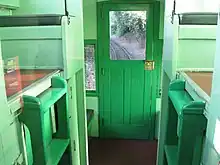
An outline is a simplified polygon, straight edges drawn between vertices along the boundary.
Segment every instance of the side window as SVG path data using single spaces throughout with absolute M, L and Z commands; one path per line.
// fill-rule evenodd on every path
M 85 79 L 86 89 L 88 91 L 96 91 L 96 72 L 95 67 L 96 69 L 95 64 L 95 50 L 96 52 L 95 48 L 96 48 L 95 44 L 85 44 L 84 50 L 85 60 L 85 77 L 86 75 Z

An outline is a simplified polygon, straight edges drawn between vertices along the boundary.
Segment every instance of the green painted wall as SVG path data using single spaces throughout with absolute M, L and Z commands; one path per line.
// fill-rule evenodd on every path
M 0 99 L 1 105 L 1 115 L 0 119 L 1 123 L 0 130 L 0 164 L 3 165 L 9 165 L 16 162 L 17 158 L 20 164 L 21 163 L 23 162 L 22 157 L 20 157 L 23 150 L 22 143 L 21 127 L 19 122 L 17 118 L 13 119 L 15 117 L 10 113 L 10 109 L 7 105 L 3 105 L 2 101 L 6 98 L 4 91 L 6 90 L 2 88 L 1 93 Z M 11 9 L 4 8 L 0 8 L 0 16 L 5 15 L 11 15 L 12 13 Z M 13 3 L 13 1 L 6 1 L 2 0 L 4 1 L 0 1 L 0 6 L 8 6 L 8 5 Z M 4 77 L 1 73 L 1 87 L 5 88 L 4 83 L 2 83 Z M 1 66 L 3 64 L 1 63 L 0 63 Z M 1 52 L 0 55 L 1 57 Z
M 164 70 L 162 73 L 162 100 L 161 111 L 160 122 L 160 126 L 159 131 L 160 129 L 159 136 L 159 141 L 157 155 L 157 165 L 163 165 L 164 153 L 165 134 L 166 130 L 166 125 L 168 117 L 168 99 L 168 91 L 170 82 L 171 82 L 169 77 Z
M 37 0 L 20 0 L 20 8 L 19 8 L 13 12 L 13 15 L 22 15 L 39 14 L 56 14 L 54 13 L 60 14 L 64 14 L 64 2 L 60 1 L 52 2 L 54 1 Z
M 97 12 L 96 7 L 96 2 L 98 1 L 94 0 L 83 0 L 83 10 L 84 26 L 84 39 L 97 39 L 97 21 L 96 10 Z
M 61 0 L 55 0 L 57 1 L 51 0 L 46 0 L 48 1 L 42 0 L 19 0 L 20 4 L 20 7 L 12 13 L 15 15 L 27 15 L 46 14 L 53 14 L 64 15 L 65 13 L 65 1 L 67 5 L 67 10 L 71 16 L 77 16 L 82 13 L 80 13 L 78 12 L 82 1 L 80 0 L 65 0 L 67 1 Z M 9 0 L 12 1 L 19 1 L 17 0 Z M 5 1 L 9 1 L 7 0 L 2 0 Z
M 19 0 L 20 2 L 20 7 L 16 10 L 15 10 L 13 14 L 16 15 L 25 15 L 48 14 L 61 14 L 61 15 L 65 14 L 65 1 L 63 0 L 56 0 L 54 3 L 54 0 L 46 0 L 48 1 L 42 0 Z M 79 14 L 77 11 L 78 11 L 78 8 L 81 2 L 81 1 L 74 0 L 76 1 L 70 0 L 66 0 L 67 5 L 67 9 L 70 15 L 75 16 Z
M 177 58 L 177 68 L 213 68 L 214 64 L 215 51 L 216 45 L 216 26 L 208 25 L 203 26 L 195 25 L 182 25 L 178 27 L 178 37 L 175 42 L 177 43 L 177 47 L 178 47 L 176 54 L 175 54 Z M 197 61 L 196 63 L 194 62 Z
M 62 49 L 61 45 L 62 43 L 61 39 L 55 39 L 57 38 L 53 39 L 37 40 L 32 39 L 28 40 L 18 40 L 2 41 L 2 47 L 3 59 L 11 58 L 15 56 L 15 53 L 19 58 L 19 64 L 21 69 L 29 69 L 34 67 L 41 68 L 45 68 L 49 69 L 56 68 L 64 68 L 63 64 L 63 60 L 62 56 L 59 55 L 62 54 Z M 51 54 L 53 54 L 53 57 L 57 57 L 51 59 Z M 10 49 L 13 47 L 15 49 Z
M 92 137 L 99 137 L 99 116 L 98 101 L 98 97 L 87 97 L 86 100 L 86 108 L 89 109 L 93 109 L 94 111 L 94 117 L 91 124 L 91 130 L 89 130 L 88 135 Z
M 214 64 L 214 60 L 216 43 L 215 40 L 200 40 L 192 39 L 190 40 L 179 40 L 178 51 L 178 57 L 177 68 L 213 68 Z M 197 61 L 196 63 L 194 62 Z

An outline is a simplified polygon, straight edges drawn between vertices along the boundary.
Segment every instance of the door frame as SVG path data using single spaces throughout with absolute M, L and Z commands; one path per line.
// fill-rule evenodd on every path
M 146 60 L 152 60 L 156 62 L 155 69 L 152 71 L 148 71 L 148 75 L 150 83 L 149 83 L 147 88 L 150 89 L 150 111 L 151 115 L 150 120 L 150 125 L 151 123 L 149 137 L 150 140 L 154 139 L 155 135 L 155 131 L 156 111 L 156 99 L 159 95 L 160 98 L 160 74 L 162 62 L 162 55 L 156 50 L 159 49 L 157 48 L 162 49 L 162 45 L 158 43 L 159 38 L 159 34 L 160 12 L 159 14 L 160 8 L 160 4 L 159 2 L 151 1 L 146 2 L 134 1 L 127 1 L 115 2 L 110 1 L 106 1 L 102 2 L 97 2 L 97 65 L 100 66 L 101 61 L 101 54 L 103 54 L 103 48 L 101 44 L 98 43 L 102 43 L 106 40 L 103 37 L 103 33 L 104 33 L 102 29 L 104 20 L 104 15 L 106 12 L 102 11 L 106 8 L 103 6 L 114 5 L 126 5 L 130 10 L 132 9 L 136 9 L 138 8 L 133 6 L 138 5 L 136 6 L 144 5 L 144 6 L 148 5 L 149 12 L 148 21 L 152 25 L 148 27 L 148 31 L 151 31 L 150 35 L 147 39 L 147 43 L 150 42 L 153 44 L 147 44 L 147 55 Z M 101 103 L 100 102 L 100 97 L 102 97 L 100 93 L 101 76 L 101 72 L 100 67 L 97 70 L 97 79 L 99 86 L 98 85 L 99 93 L 99 135 L 101 135 L 101 131 L 100 129 L 102 123 L 103 125 L 102 116 L 103 114 L 100 107 Z M 141 11 L 141 7 L 137 7 L 140 8 Z

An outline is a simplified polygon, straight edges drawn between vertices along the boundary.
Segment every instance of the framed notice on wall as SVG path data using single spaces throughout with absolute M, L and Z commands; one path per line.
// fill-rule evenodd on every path
M 11 93 L 15 93 L 16 90 L 16 93 L 20 92 L 22 90 L 21 77 L 19 65 L 19 61 L 18 57 L 14 57 L 14 58 L 5 59 L 4 62 L 4 67 L 5 79 L 5 83 L 7 96 L 11 96 Z

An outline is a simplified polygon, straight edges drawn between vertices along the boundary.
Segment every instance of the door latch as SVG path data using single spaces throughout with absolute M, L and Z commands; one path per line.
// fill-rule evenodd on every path
M 145 63 L 145 70 L 154 70 L 155 66 L 155 61 L 151 60 L 146 60 Z
M 72 99 L 72 87 L 70 87 L 70 99 Z

